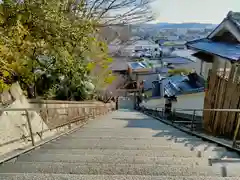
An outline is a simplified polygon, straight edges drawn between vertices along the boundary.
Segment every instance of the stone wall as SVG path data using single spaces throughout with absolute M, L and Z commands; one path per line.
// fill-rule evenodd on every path
M 95 101 L 87 101 L 81 102 L 71 101 L 67 101 L 45 100 L 29 100 L 29 102 L 34 108 L 39 109 L 39 113 L 44 122 L 45 122 L 50 129 L 56 128 L 68 123 L 83 120 L 87 117 L 92 117 L 100 113 L 100 111 L 105 111 L 106 114 L 110 109 L 114 109 L 115 104 L 113 103 L 105 104 L 101 102 Z
M 22 148 L 28 145 L 31 145 L 31 141 L 29 128 L 27 118 L 27 113 L 29 118 L 34 136 L 34 140 L 36 143 L 41 140 L 48 137 L 52 136 L 60 132 L 66 131 L 68 129 L 72 127 L 65 125 L 71 123 L 71 126 L 75 126 L 86 121 L 87 119 L 92 118 L 97 115 L 101 109 L 106 111 L 114 108 L 114 104 L 104 104 L 100 102 L 89 101 L 87 102 L 58 101 L 49 100 L 47 101 L 39 100 L 28 100 L 24 95 L 18 83 L 14 83 L 8 91 L 3 92 L 0 96 L 0 155 L 11 151 L 17 149 Z M 98 109 L 98 112 L 95 110 Z
M 24 109 L 32 108 L 27 99 L 24 95 L 18 83 L 14 83 L 8 91 L 3 92 L 0 97 L 1 97 L 1 108 L 2 108 L 0 116 L 0 154 L 10 151 L 16 148 L 20 148 L 26 144 L 28 144 L 30 140 L 30 133 L 26 113 Z M 53 135 L 53 132 L 46 132 L 49 128 L 44 122 L 39 114 L 35 111 L 29 111 L 29 115 L 33 133 L 41 132 L 42 131 L 46 131 L 42 138 Z M 35 141 L 39 141 L 41 137 L 35 136 Z M 5 111 L 3 109 L 12 109 Z

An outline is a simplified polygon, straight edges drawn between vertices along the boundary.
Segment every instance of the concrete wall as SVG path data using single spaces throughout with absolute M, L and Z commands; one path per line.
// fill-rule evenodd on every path
M 229 60 L 216 56 L 215 55 L 213 60 L 217 65 L 217 71 L 220 72 L 224 72 L 224 69 L 226 65 L 226 74 L 227 76 L 231 68 L 231 62 Z M 212 70 L 213 64 L 214 63 L 210 63 L 204 62 L 203 65 L 203 75 L 205 79 L 208 77 L 208 73 L 211 68 Z
M 212 63 L 203 62 L 203 69 L 202 74 L 205 80 L 206 78 L 207 80 L 208 76 L 209 70 L 212 69 Z
M 126 109 L 133 110 L 134 108 L 134 101 L 133 96 L 128 96 L 126 97 L 119 97 L 118 99 L 119 109 Z

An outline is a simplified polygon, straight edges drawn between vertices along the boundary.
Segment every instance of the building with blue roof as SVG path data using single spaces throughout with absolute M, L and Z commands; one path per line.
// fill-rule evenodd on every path
M 194 62 L 193 61 L 187 58 L 178 56 L 173 56 L 175 57 L 168 57 L 162 58 L 163 63 L 176 64 L 176 65 L 187 64 Z
M 204 80 L 200 76 L 195 73 L 192 73 L 188 75 L 176 75 L 163 78 L 159 80 L 156 79 L 153 83 L 152 97 L 162 97 L 165 95 L 169 96 L 167 97 L 182 95 L 182 94 L 186 94 L 202 92 L 204 91 Z
M 217 69 L 218 72 L 226 71 L 229 71 L 232 63 L 239 63 L 240 57 L 240 13 L 234 12 L 229 12 L 227 16 L 209 35 L 205 38 L 187 42 L 186 44 L 187 48 L 195 51 L 194 56 L 200 59 L 204 62 L 203 64 L 203 68 L 205 79 L 208 75 L 209 69 L 211 69 L 214 62 L 218 66 Z
M 153 83 L 152 96 L 141 104 L 143 106 L 151 108 L 162 107 L 166 106 L 165 105 L 165 101 L 163 97 L 165 95 L 169 97 L 174 96 L 178 97 L 177 98 L 177 102 L 174 103 L 175 108 L 187 109 L 196 108 L 194 109 L 199 109 L 203 108 L 204 100 L 204 93 L 205 95 L 204 88 L 204 79 L 200 76 L 195 73 L 192 73 L 186 76 L 178 75 L 163 78 L 160 80 L 155 80 Z M 192 113 L 193 112 L 183 112 L 187 114 Z M 199 115 L 201 116 L 201 111 L 196 113 L 200 113 Z
M 200 58 L 203 62 L 208 64 L 207 68 L 211 69 L 210 73 L 205 75 L 209 76 L 208 77 L 208 82 L 207 89 L 204 100 L 204 109 L 240 109 L 239 81 L 240 73 L 239 69 L 240 55 L 240 13 L 236 12 L 229 12 L 222 22 L 205 38 L 191 41 L 186 44 L 188 48 L 195 51 L 194 56 Z M 234 112 L 230 112 L 226 115 L 220 112 L 204 111 L 204 127 L 210 132 L 217 136 L 222 135 L 220 136 L 234 137 L 234 123 L 235 125 L 239 122 L 239 118 Z M 227 126 L 225 122 L 233 125 L 231 129 Z
M 204 51 L 202 52 L 207 53 L 217 56 L 218 56 L 230 61 L 239 61 L 240 59 L 240 44 L 231 44 L 223 42 L 216 42 L 212 40 L 205 38 L 207 39 L 202 39 L 194 41 L 188 43 L 188 47 L 192 49 Z
M 202 74 L 201 73 L 201 69 L 197 62 L 185 57 L 175 56 L 171 56 L 173 57 L 165 57 L 161 59 L 162 63 L 166 68 L 173 69 L 185 69 L 191 71 L 192 69 L 196 69 L 198 73 Z
M 240 13 L 233 12 L 229 12 L 225 19 L 206 37 L 201 39 L 190 41 L 186 43 L 187 48 L 193 51 L 193 55 L 202 61 L 201 65 L 202 73 L 205 79 L 207 79 L 209 70 L 213 68 L 216 70 L 217 75 L 225 73 L 224 79 L 229 75 L 229 71 L 234 64 L 239 64 L 240 60 Z M 160 81 L 158 80 L 154 81 L 153 97 L 150 99 L 142 103 L 142 105 L 150 108 L 163 107 L 165 102 L 162 96 L 162 92 L 168 96 L 177 96 L 177 103 L 175 104 L 175 108 L 188 109 L 204 109 L 204 103 L 210 104 L 208 108 L 219 108 L 219 105 L 212 107 L 212 104 L 215 105 L 217 100 L 213 102 L 208 99 L 208 101 L 204 102 L 205 97 L 204 86 L 204 80 L 199 76 L 193 75 L 187 76 L 183 76 L 175 75 L 177 76 L 168 77 Z M 219 88 L 214 85 L 212 85 L 212 89 L 217 89 Z M 202 112 L 198 111 L 198 115 L 202 116 Z M 235 99 L 235 94 L 230 98 Z M 187 114 L 193 112 L 183 112 Z M 171 59 L 168 61 L 172 61 Z

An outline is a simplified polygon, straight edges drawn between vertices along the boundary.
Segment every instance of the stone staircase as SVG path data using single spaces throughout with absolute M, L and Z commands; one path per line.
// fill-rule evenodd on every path
M 235 180 L 240 179 L 239 164 L 225 163 L 227 170 L 227 177 L 221 177 L 221 164 L 217 163 L 210 166 L 208 164 L 208 157 L 221 157 L 225 156 L 235 158 L 239 155 L 229 152 L 225 149 L 188 135 L 138 112 L 124 110 L 120 110 L 91 121 L 81 129 L 69 135 L 64 136 L 50 143 L 44 145 L 40 148 L 18 157 L 15 161 L 7 162 L 0 166 L 0 180 L 93 180 L 106 180 L 108 179 L 123 180 L 127 179 L 132 180 L 221 180 Z

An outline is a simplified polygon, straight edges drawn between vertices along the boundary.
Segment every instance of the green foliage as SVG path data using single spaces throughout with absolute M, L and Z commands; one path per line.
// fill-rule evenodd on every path
M 97 31 L 96 26 L 97 22 L 88 19 L 84 19 L 82 15 L 85 8 L 83 3 L 76 4 L 75 1 L 65 0 L 30 0 L 21 2 L 16 0 L 3 0 L 0 7 L 0 91 L 2 91 L 10 86 L 14 81 L 18 80 L 24 89 L 28 89 L 32 86 L 36 86 L 37 94 L 46 98 L 69 99 L 77 99 L 81 100 L 91 98 L 91 93 L 86 92 L 89 90 L 86 86 L 86 81 L 91 82 L 92 77 L 90 72 L 98 65 L 103 69 L 107 69 L 112 60 L 107 55 L 107 47 L 104 43 L 100 42 L 94 37 Z M 105 71 L 98 77 L 105 83 L 112 83 L 107 79 L 112 77 L 110 71 Z
M 149 62 L 150 63 L 148 63 L 151 68 L 153 68 L 153 64 Z
M 87 68 L 89 72 L 93 72 L 90 74 L 94 77 L 92 80 L 96 87 L 96 89 L 100 89 L 105 87 L 107 85 L 111 84 L 115 79 L 114 75 L 113 75 L 111 70 L 109 68 L 113 61 L 113 59 L 108 56 L 108 48 L 106 44 L 102 42 L 97 41 L 94 37 L 91 42 L 91 47 L 92 51 L 87 56 L 92 60 L 87 64 Z
M 135 60 L 138 62 L 143 62 L 145 60 L 142 58 L 140 58 Z
M 181 68 L 177 68 L 179 69 L 173 69 L 168 71 L 169 74 L 172 75 L 177 75 L 182 74 L 186 75 L 190 73 L 192 71 L 187 69 Z

